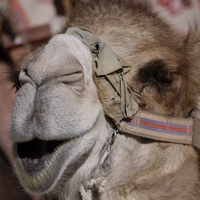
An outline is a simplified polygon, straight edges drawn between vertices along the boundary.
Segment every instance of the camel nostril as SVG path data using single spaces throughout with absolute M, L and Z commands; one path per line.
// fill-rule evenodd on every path
M 61 76 L 57 78 L 56 79 L 57 82 L 62 83 L 69 87 L 70 87 L 79 92 L 83 91 L 84 87 L 84 76 L 82 71 L 76 71 L 76 72 L 66 75 Z
M 24 74 L 27 76 L 29 76 L 27 68 L 23 69 Z
M 28 72 L 28 69 L 26 68 L 22 70 L 19 75 L 19 80 L 18 78 L 20 86 L 21 87 L 27 83 L 33 83 L 32 79 Z

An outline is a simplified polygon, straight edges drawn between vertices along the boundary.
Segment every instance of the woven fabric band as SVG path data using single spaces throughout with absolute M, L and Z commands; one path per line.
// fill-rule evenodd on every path
M 191 145 L 200 148 L 200 138 L 199 140 L 200 132 L 200 121 L 196 119 L 195 120 L 190 118 L 181 118 L 169 117 L 158 115 L 151 113 L 142 111 L 138 111 L 136 115 L 131 118 L 124 119 L 120 122 L 119 126 L 119 130 L 130 134 L 133 135 L 159 141 L 175 143 Z

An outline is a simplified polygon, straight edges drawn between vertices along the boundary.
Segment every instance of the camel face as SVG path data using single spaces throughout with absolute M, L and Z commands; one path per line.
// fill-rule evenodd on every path
M 19 90 L 13 111 L 11 137 L 14 143 L 13 148 L 14 160 L 17 174 L 23 187 L 29 192 L 51 196 L 57 199 L 68 200 L 97 199 L 101 200 L 148 199 L 164 199 L 191 200 L 200 198 L 199 173 L 199 155 L 195 148 L 191 145 L 163 140 L 155 140 L 143 138 L 139 135 L 132 135 L 120 128 L 116 136 L 111 118 L 104 110 L 112 110 L 109 105 L 115 105 L 119 97 L 117 88 L 114 97 L 102 87 L 98 85 L 99 77 L 95 75 L 94 64 L 96 64 L 94 56 L 85 43 L 71 35 L 61 34 L 52 38 L 47 45 L 34 53 L 24 60 L 19 78 L 22 86 Z M 139 110 L 136 115 L 141 111 L 164 117 L 169 122 L 169 117 L 186 118 L 192 109 L 196 110 L 193 114 L 196 118 L 200 117 L 199 113 L 200 75 L 200 32 L 198 28 L 185 37 L 179 36 L 155 13 L 145 4 L 141 1 L 127 0 L 86 0 L 72 0 L 66 30 L 77 27 L 82 30 L 88 30 L 110 48 L 118 57 L 118 61 L 123 59 L 126 63 L 122 66 L 130 67 L 123 76 L 129 92 L 133 94 Z M 107 73 L 103 78 L 108 80 L 110 86 L 114 81 L 120 83 L 122 79 L 112 71 L 112 80 Z M 120 109 L 125 105 L 130 106 L 127 95 L 123 93 L 125 102 Z M 135 117 L 134 113 L 126 119 L 129 123 Z M 108 65 L 106 60 L 100 60 Z M 116 71 L 121 73 L 121 67 Z M 106 59 L 111 57 L 105 54 Z M 150 118 L 151 122 L 156 120 Z
M 19 78 L 22 84 L 21 88 L 18 95 L 13 113 L 14 122 L 12 128 L 12 133 L 11 137 L 14 142 L 14 152 L 17 168 L 23 184 L 31 191 L 42 192 L 50 189 L 57 181 L 69 163 L 73 162 L 74 158 L 81 157 L 83 153 L 87 152 L 94 144 L 96 136 L 94 130 L 97 125 L 102 108 L 98 98 L 96 88 L 92 79 L 92 62 L 90 53 L 79 40 L 72 36 L 62 34 L 54 37 L 40 52 L 38 52 L 24 68 L 21 73 Z M 24 118 L 17 120 L 19 112 Z M 50 180 L 46 186 L 45 182 L 46 178 Z M 54 172 L 50 169 L 57 169 Z

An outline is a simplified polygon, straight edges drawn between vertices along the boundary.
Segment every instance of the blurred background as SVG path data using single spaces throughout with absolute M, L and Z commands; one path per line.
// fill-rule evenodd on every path
M 6 50 L 8 51 L 12 59 L 15 61 L 21 58 L 35 46 L 47 40 L 53 35 L 60 31 L 62 26 L 66 23 L 64 8 L 62 0 L 0 0 L 0 8 L 1 28 L 0 35 L 1 43 Z M 65 3 L 69 0 L 65 1 Z
M 16 61 L 23 56 L 34 46 L 49 39 L 53 35 L 60 31 L 62 27 L 66 22 L 66 19 L 63 5 L 66 5 L 70 0 L 0 0 L 0 14 L 1 22 L 0 41 L 3 46 L 9 53 L 15 62 Z M 200 11 L 200 0 L 149 0 L 153 5 L 158 12 L 165 18 L 182 34 L 186 32 L 191 21 L 195 18 L 198 20 Z
M 67 21 L 65 15 L 64 6 L 68 5 L 69 0 L 0 0 L 0 24 L 1 22 L 0 31 L 0 59 L 10 64 L 15 62 L 22 58 L 34 48 L 49 40 L 54 35 L 59 32 Z M 149 0 L 155 8 L 174 28 L 180 35 L 186 34 L 190 24 L 195 20 L 198 22 L 200 18 L 200 0 Z M 10 167 L 9 162 L 2 151 L 0 146 L 0 200 L 26 200 L 31 199 L 21 189 L 16 180 Z

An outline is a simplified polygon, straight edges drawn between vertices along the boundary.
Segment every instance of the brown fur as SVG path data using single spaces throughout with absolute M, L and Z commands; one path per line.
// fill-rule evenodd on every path
M 198 28 L 192 30 L 186 38 L 182 38 L 171 29 L 168 24 L 161 19 L 150 7 L 147 3 L 144 7 L 144 2 L 140 1 L 119 1 L 121 0 L 97 1 L 93 0 L 91 1 L 72 1 L 71 11 L 75 6 L 73 14 L 70 12 L 68 27 L 82 27 L 89 30 L 114 49 L 117 53 L 128 61 L 133 67 L 132 72 L 128 75 L 127 79 L 131 88 L 142 94 L 145 106 L 152 111 L 162 114 L 177 116 L 186 116 L 191 108 L 194 107 L 199 89 L 199 71 L 198 66 L 200 62 L 198 54 L 200 50 L 200 32 Z M 142 78 L 140 72 L 145 66 L 148 70 L 142 74 L 144 76 L 152 71 L 153 73 L 157 70 L 164 71 L 172 75 L 172 83 L 167 87 L 151 83 L 146 80 L 142 82 Z M 153 63 L 158 61 L 158 63 Z
M 196 117 L 199 117 L 198 96 L 200 92 L 200 32 L 199 28 L 192 30 L 185 38 L 179 36 L 147 5 L 140 1 L 128 0 L 72 0 L 67 7 L 69 15 L 67 27 L 80 27 L 89 30 L 112 48 L 118 54 L 126 60 L 132 67 L 131 71 L 125 77 L 131 89 L 139 93 L 142 97 L 140 108 L 156 113 L 168 116 L 187 117 L 192 109 L 196 109 Z M 199 166 L 199 153 L 191 146 L 157 142 L 145 139 L 130 136 L 125 133 L 120 133 L 117 137 L 112 147 L 109 157 L 109 170 L 105 173 L 104 192 L 94 191 L 93 199 L 126 200 L 166 200 L 170 199 L 177 200 L 196 200 L 200 199 Z M 89 178 L 84 174 L 90 174 L 90 168 L 87 168 L 87 161 L 81 169 L 79 161 L 71 166 L 76 166 L 73 178 L 69 172 L 66 173 L 61 182 L 53 191 L 62 197 L 68 199 L 80 199 L 80 194 L 77 194 L 75 185 L 83 181 L 84 177 Z M 69 182 L 69 186 L 65 185 L 64 192 L 61 188 L 64 181 Z M 99 94 L 101 103 L 105 106 L 105 99 Z M 69 175 L 70 180 L 66 181 Z

